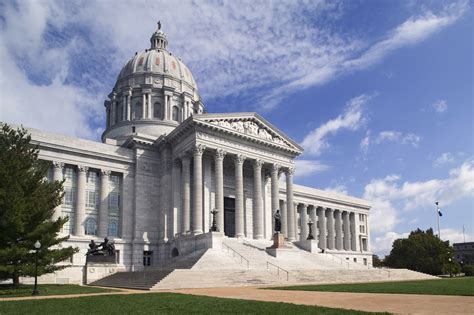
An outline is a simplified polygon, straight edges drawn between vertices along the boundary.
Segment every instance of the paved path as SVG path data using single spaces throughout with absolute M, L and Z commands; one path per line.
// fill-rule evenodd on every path
M 402 294 L 345 293 L 339 292 L 294 291 L 278 290 L 262 290 L 257 287 L 237 287 L 235 288 L 212 288 L 150 291 L 130 290 L 122 290 L 114 292 L 62 295 L 13 297 L 9 298 L 0 298 L 0 301 L 13 301 L 37 299 L 59 299 L 89 296 L 134 294 L 168 292 L 228 298 L 291 303 L 297 304 L 314 305 L 336 308 L 341 308 L 375 312 L 386 312 L 402 314 L 474 314 L 474 297 L 458 296 L 426 295 Z
M 197 289 L 169 290 L 169 292 L 229 298 L 292 303 L 298 304 L 315 305 L 336 308 L 354 309 L 357 310 L 375 312 L 387 312 L 403 314 L 474 314 L 474 297 L 456 296 L 397 294 L 347 293 L 274 290 L 260 290 L 254 287 L 242 287 L 240 288 L 219 288 Z

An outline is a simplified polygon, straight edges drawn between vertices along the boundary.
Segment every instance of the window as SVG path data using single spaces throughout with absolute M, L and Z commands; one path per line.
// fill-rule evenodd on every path
M 365 234 L 365 225 L 360 225 L 360 233 L 361 233 Z
M 134 116 L 133 118 L 135 119 L 142 118 L 142 104 L 140 102 L 136 102 L 138 103 L 135 103 L 134 112 Z
M 98 180 L 98 174 L 96 172 L 90 171 L 87 174 L 87 180 L 86 178 L 87 184 L 89 184 L 93 185 L 97 184 Z
M 68 206 L 72 206 L 71 207 L 75 205 L 75 194 L 74 190 L 70 187 L 65 187 L 64 193 L 64 202 L 63 200 L 64 205 Z
M 120 195 L 117 193 L 111 192 L 109 195 L 109 210 L 115 212 L 116 212 L 119 210 L 120 206 Z
M 90 218 L 86 220 L 85 233 L 87 235 L 97 235 L 97 226 L 96 221 L 97 220 Z
M 144 251 L 143 254 L 143 265 L 146 266 L 151 266 L 152 264 L 152 259 L 153 251 Z
M 157 102 L 155 103 L 154 104 L 154 113 L 153 117 L 155 118 L 162 119 L 162 108 L 161 103 Z
M 363 258 L 363 264 L 366 265 L 367 265 L 367 258 Z
M 113 237 L 117 237 L 118 235 L 118 224 L 116 220 L 111 220 L 110 222 L 109 220 L 108 231 L 108 235 Z
M 357 263 L 357 258 L 353 258 L 353 261 Z
M 172 120 L 179 122 L 179 108 L 177 106 L 173 106 L 172 111 Z
M 86 194 L 86 208 L 97 209 L 98 207 L 98 193 L 95 191 L 87 191 Z
M 75 180 L 76 176 L 75 170 L 69 167 L 67 167 L 66 169 L 65 167 L 65 172 L 64 176 L 66 181 L 65 184 L 73 185 L 75 184 Z

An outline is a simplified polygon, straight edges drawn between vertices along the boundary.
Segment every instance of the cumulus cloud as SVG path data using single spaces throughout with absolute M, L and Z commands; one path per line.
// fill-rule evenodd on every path
M 403 144 L 409 144 L 415 147 L 420 143 L 421 137 L 413 133 L 409 133 L 405 134 L 401 132 L 392 130 L 387 130 L 389 131 L 381 131 L 375 139 L 374 138 L 374 143 L 379 144 L 386 141 L 391 142 L 395 142 Z
M 447 101 L 445 100 L 439 100 L 432 104 L 433 109 L 438 113 L 444 113 L 448 108 Z
M 320 161 L 316 160 L 296 160 L 295 163 L 295 177 L 304 177 L 316 174 L 322 172 L 327 171 L 330 167 Z
M 327 137 L 335 134 L 342 130 L 357 130 L 366 122 L 366 118 L 364 115 L 364 105 L 374 96 L 372 95 L 362 94 L 352 99 L 347 103 L 343 113 L 337 117 L 326 122 L 306 135 L 301 144 L 304 148 L 306 154 L 315 155 L 315 156 L 319 155 L 330 146 L 327 140 Z
M 335 186 L 324 188 L 325 191 L 332 192 L 334 193 L 348 195 L 347 187 L 344 185 L 335 185 Z
M 439 167 L 446 164 L 455 162 L 455 159 L 453 154 L 449 152 L 444 152 L 446 153 L 443 153 L 433 161 L 433 166 L 438 167 Z
M 382 179 L 373 179 L 365 187 L 363 197 L 371 202 L 372 209 L 370 218 L 373 232 L 385 232 L 391 230 L 401 220 L 399 216 L 401 210 L 410 211 L 420 207 L 433 206 L 433 202 L 437 200 L 442 201 L 443 207 L 447 206 L 457 200 L 466 197 L 470 197 L 474 196 L 474 160 L 467 160 L 460 166 L 449 171 L 449 177 L 442 179 L 433 179 L 425 181 L 399 183 L 402 178 L 398 175 L 389 175 Z

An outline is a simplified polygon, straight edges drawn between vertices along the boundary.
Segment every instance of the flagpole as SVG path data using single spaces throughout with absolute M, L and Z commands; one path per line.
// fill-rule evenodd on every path
M 441 239 L 440 234 L 440 221 L 439 216 L 440 218 L 439 211 L 439 202 L 437 202 L 439 201 L 435 202 L 436 206 L 437 206 L 436 213 L 438 228 L 438 238 Z
M 465 228 L 463 224 L 463 236 L 464 244 L 466 242 L 465 239 Z

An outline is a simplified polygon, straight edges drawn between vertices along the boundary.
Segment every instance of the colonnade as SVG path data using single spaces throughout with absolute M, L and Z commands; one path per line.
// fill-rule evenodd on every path
M 89 171 L 89 167 L 82 165 L 77 165 L 77 178 L 75 195 L 76 201 L 74 223 L 74 229 L 72 234 L 78 236 L 85 236 L 86 206 L 86 184 L 87 172 Z M 106 237 L 108 233 L 108 210 L 109 178 L 112 171 L 105 169 L 100 169 L 100 184 L 99 201 L 97 227 L 97 235 L 100 237 Z M 53 161 L 53 181 L 61 181 L 63 178 L 63 172 L 65 165 L 63 162 Z M 52 219 L 55 220 L 61 216 L 61 205 L 58 205 L 55 209 Z
M 223 164 L 226 157 L 232 159 L 234 163 L 235 193 L 235 237 L 245 237 L 244 214 L 244 187 L 243 166 L 245 162 L 252 163 L 253 173 L 253 221 L 252 230 L 254 238 L 259 239 L 264 238 L 264 209 L 262 185 L 262 169 L 270 170 L 271 176 L 271 206 L 272 212 L 279 208 L 279 173 L 286 173 L 287 202 L 293 203 L 293 180 L 294 168 L 286 167 L 260 159 L 249 158 L 241 154 L 228 153 L 222 149 L 208 147 L 198 144 L 191 151 L 187 151 L 175 159 L 181 162 L 182 169 L 181 174 L 181 198 L 178 214 L 181 220 L 176 233 L 181 234 L 191 233 L 196 234 L 203 234 L 203 202 L 202 198 L 203 192 L 203 174 L 202 165 L 204 152 L 210 152 L 214 155 L 215 169 L 213 176 L 215 183 L 215 209 L 218 211 L 216 215 L 216 223 L 219 231 L 224 231 L 224 195 Z M 296 240 L 295 215 L 295 209 L 290 209 L 286 213 L 282 213 L 284 222 L 288 221 L 290 226 L 287 236 L 290 241 Z M 163 196 L 168 193 L 168 185 L 161 185 Z M 168 214 L 174 206 L 167 204 Z M 193 180 L 191 184 L 191 162 L 193 170 Z M 168 232 L 163 237 L 171 237 L 173 233 Z M 191 185 L 193 193 L 193 201 L 191 206 Z M 166 228 L 163 224 L 162 227 L 169 229 L 173 225 L 169 223 Z M 170 146 L 165 146 L 164 150 L 170 150 Z M 163 172 L 168 172 L 168 168 L 164 167 Z

